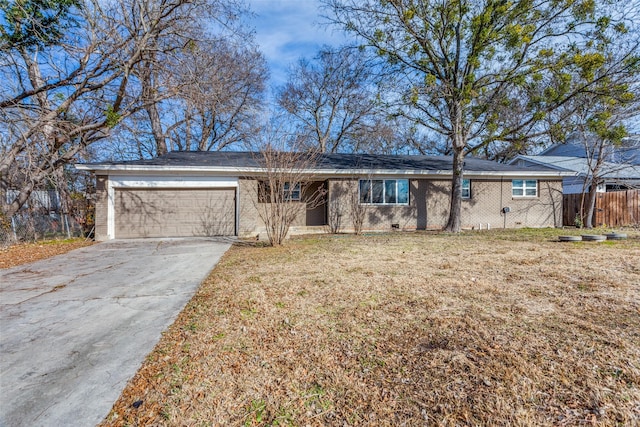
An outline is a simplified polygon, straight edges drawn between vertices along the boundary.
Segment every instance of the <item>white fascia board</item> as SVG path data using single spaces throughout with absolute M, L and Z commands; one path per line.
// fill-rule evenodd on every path
M 178 173 L 181 175 L 188 175 L 209 176 L 213 173 L 220 175 L 230 175 L 234 176 L 256 168 L 214 167 L 198 167 L 184 166 L 178 167 L 156 166 L 132 165 L 99 165 L 77 164 L 75 166 L 77 170 L 91 171 L 98 175 L 120 176 L 135 175 L 143 176 L 144 175 L 169 176 L 174 176 Z
M 482 178 L 513 178 L 532 179 L 553 178 L 557 178 L 559 179 L 568 176 L 573 176 L 574 172 L 558 171 L 503 171 L 479 172 L 471 171 L 467 173 L 463 173 L 464 178 L 471 178 L 475 177 Z M 449 173 L 450 177 L 451 173 Z
M 432 177 L 436 177 L 451 178 L 453 175 L 451 170 L 430 170 L 418 171 L 396 170 L 353 170 L 349 171 L 341 170 L 329 171 L 323 170 L 321 171 L 310 171 L 310 173 L 319 176 L 333 176 L 337 177 L 346 176 L 380 176 L 389 177 L 400 176 L 421 178 Z M 561 178 L 565 176 L 572 176 L 573 172 L 559 171 L 470 171 L 463 172 L 464 178 L 490 178 L 513 177 L 550 178 Z
M 209 176 L 213 174 L 221 176 L 259 176 L 265 174 L 265 168 L 213 167 L 187 167 L 189 166 L 167 168 L 166 166 L 101 165 L 90 167 L 86 165 L 76 165 L 81 170 L 92 170 L 98 174 L 103 173 L 111 176 L 118 175 L 128 175 L 133 174 L 141 176 L 152 174 L 158 176 L 174 176 L 179 175 Z M 424 170 L 420 171 L 410 170 L 362 169 L 305 169 L 296 172 L 314 177 L 325 177 L 382 176 L 411 176 L 420 177 L 439 176 L 452 177 L 452 170 Z M 558 178 L 575 175 L 574 172 L 563 170 L 552 170 L 550 171 L 470 171 L 464 176 L 489 177 L 509 177 Z
M 109 182 L 113 187 L 120 188 L 233 188 L 238 187 L 238 177 L 229 177 L 198 175 L 178 175 L 174 174 L 166 175 L 155 175 L 143 174 L 139 175 L 127 174 L 125 175 L 109 174 Z

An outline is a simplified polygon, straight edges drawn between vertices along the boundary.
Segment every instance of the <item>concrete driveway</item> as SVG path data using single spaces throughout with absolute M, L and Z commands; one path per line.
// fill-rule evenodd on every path
M 230 245 L 226 242 L 209 239 L 151 239 L 101 243 L 46 260 L 0 271 L 0 426 L 94 426 L 105 417 L 129 380 L 158 341 L 162 333 L 173 321 Z

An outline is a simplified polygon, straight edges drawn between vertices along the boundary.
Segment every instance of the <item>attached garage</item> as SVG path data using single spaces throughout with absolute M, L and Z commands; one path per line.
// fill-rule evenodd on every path
M 182 171 L 178 175 L 173 170 L 150 173 L 123 170 L 109 175 L 97 175 L 96 184 L 97 193 L 101 195 L 96 202 L 96 240 L 138 238 L 193 237 L 236 236 L 238 232 L 238 176 L 214 176 L 191 170 Z
M 175 237 L 210 236 L 227 236 L 235 234 L 236 203 L 235 196 L 236 192 L 234 188 L 163 189 L 149 188 L 116 188 L 114 193 L 115 227 L 115 238 Z

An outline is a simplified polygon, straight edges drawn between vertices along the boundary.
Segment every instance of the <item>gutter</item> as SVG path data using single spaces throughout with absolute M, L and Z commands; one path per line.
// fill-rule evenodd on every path
M 232 176 L 264 176 L 267 172 L 264 168 L 248 167 L 223 167 L 189 166 L 172 167 L 153 165 L 154 166 L 135 165 L 75 164 L 76 170 L 91 171 L 108 175 L 125 175 L 137 173 L 158 174 L 170 174 L 178 172 L 190 174 L 218 174 Z M 386 176 L 449 177 L 453 175 L 451 170 L 398 170 L 376 169 L 306 169 L 298 170 L 294 172 L 314 176 L 339 177 L 349 177 L 361 175 L 374 176 Z M 539 177 L 560 178 L 568 176 L 574 176 L 574 172 L 566 171 L 526 171 L 467 171 L 464 176 L 471 177 Z

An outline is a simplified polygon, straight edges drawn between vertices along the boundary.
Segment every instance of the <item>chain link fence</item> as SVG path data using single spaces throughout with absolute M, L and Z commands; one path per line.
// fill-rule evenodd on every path
M 41 214 L 30 212 L 20 212 L 12 217 L 8 226 L 0 227 L 0 246 L 6 247 L 19 242 L 32 242 L 46 239 L 79 237 L 85 234 L 82 225 L 68 215 L 55 213 Z
M 10 218 L 0 218 L 0 247 L 7 247 L 17 243 L 30 242 L 58 238 L 84 237 L 91 236 L 92 230 L 92 210 L 88 213 L 87 203 L 68 203 L 73 214 L 64 213 L 60 195 L 54 190 L 34 192 L 25 206 L 17 213 Z

